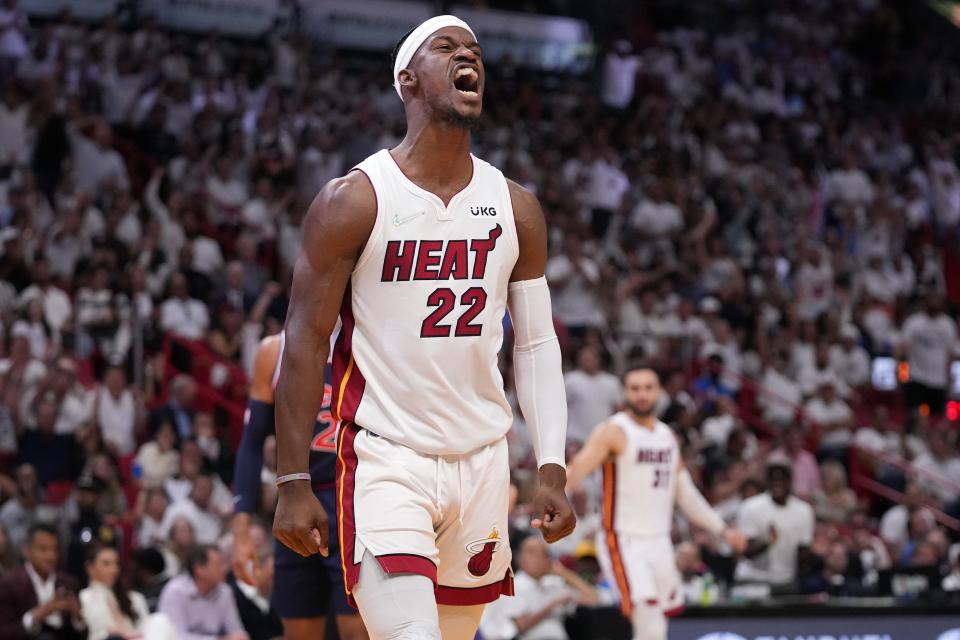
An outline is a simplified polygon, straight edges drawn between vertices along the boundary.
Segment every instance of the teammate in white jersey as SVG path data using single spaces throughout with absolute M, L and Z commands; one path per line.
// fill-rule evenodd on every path
M 273 530 L 280 540 L 302 555 L 327 551 L 327 517 L 305 480 L 310 437 L 322 396 L 323 369 L 329 349 L 327 341 L 338 314 L 344 323 L 333 353 L 332 413 L 339 422 L 337 445 L 337 524 L 348 599 L 358 606 L 371 638 L 473 639 L 484 604 L 512 591 L 507 524 L 509 473 L 505 436 L 513 422 L 497 365 L 505 310 L 509 308 L 515 337 L 514 364 L 519 404 L 528 424 L 540 467 L 534 525 L 550 543 L 572 532 L 576 519 L 564 493 L 566 414 L 559 345 L 552 324 L 549 291 L 544 276 L 548 234 L 536 197 L 470 153 L 470 130 L 480 117 L 485 78 L 481 49 L 469 25 L 450 15 L 430 19 L 403 37 L 394 53 L 394 84 L 404 104 L 408 128 L 405 139 L 394 149 L 380 151 L 322 189 L 304 220 L 304 250 L 296 265 L 286 329 L 287 343 L 276 392 L 279 500 Z
M 656 418 L 656 407 L 661 388 L 657 374 L 650 368 L 636 368 L 627 372 L 624 379 L 624 397 L 627 409 L 614 415 L 593 431 L 582 449 L 570 464 L 567 489 L 573 491 L 586 476 L 603 465 L 603 527 L 598 536 L 598 559 L 604 572 L 619 591 L 622 612 L 632 623 L 634 640 L 666 640 L 667 617 L 680 611 L 683 605 L 681 580 L 675 564 L 670 534 L 675 503 L 693 524 L 725 540 L 739 554 L 746 548 L 746 540 L 740 532 L 729 528 L 696 488 L 682 461 L 677 441 L 670 427 Z

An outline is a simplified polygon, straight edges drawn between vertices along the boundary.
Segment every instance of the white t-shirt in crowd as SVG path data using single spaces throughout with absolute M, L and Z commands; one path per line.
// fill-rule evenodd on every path
M 57 420 L 55 424 L 55 432 L 59 434 L 73 434 L 79 426 L 89 420 L 93 414 L 95 396 L 92 391 L 88 391 L 79 385 L 75 385 L 62 399 Z
M 168 539 L 171 528 L 177 520 L 183 518 L 190 522 L 194 530 L 197 544 L 215 544 L 220 535 L 222 528 L 221 519 L 215 514 L 207 510 L 203 510 L 191 499 L 187 497 L 172 504 L 166 509 L 161 527 L 161 539 Z
M 604 105 L 615 108 L 625 108 L 632 101 L 635 90 L 635 81 L 636 75 L 642 64 L 640 58 L 634 55 L 622 56 L 612 53 L 606 56 L 604 63 L 602 94 Z
M 684 223 L 682 212 L 678 206 L 669 202 L 658 202 L 648 199 L 643 199 L 633 211 L 631 217 L 631 224 L 633 228 L 650 237 L 665 237 L 683 229 Z
M 855 433 L 853 440 L 854 444 L 859 447 L 867 450 L 876 451 L 897 455 L 903 455 L 903 449 L 900 434 L 893 432 L 887 432 L 883 433 L 869 426 L 859 428 Z
M 957 330 L 956 323 L 944 313 L 933 318 L 923 311 L 910 316 L 904 324 L 902 336 L 908 359 L 910 380 L 934 388 L 946 388 L 948 384 L 948 366 L 957 348 Z
M 598 159 L 589 167 L 589 179 L 587 185 L 588 191 L 586 201 L 589 207 L 617 211 L 621 206 L 623 197 L 629 188 L 629 181 L 621 170 L 603 159 Z
M 862 273 L 862 281 L 864 289 L 869 296 L 886 303 L 892 303 L 900 292 L 901 284 L 897 274 L 892 269 L 889 265 L 885 265 L 878 269 L 868 268 Z
M 30 129 L 29 124 L 30 109 L 28 103 L 23 103 L 14 107 L 8 107 L 6 103 L 0 101 L 0 164 L 11 164 L 17 166 L 29 164 L 31 148 L 29 140 Z
M 812 265 L 806 262 L 798 269 L 795 280 L 795 287 L 798 315 L 802 320 L 813 320 L 829 309 L 833 296 L 833 288 L 834 274 L 828 260 L 822 260 L 819 265 Z
M 69 296 L 62 290 L 55 286 L 51 285 L 43 289 L 35 285 L 30 285 L 21 294 L 19 299 L 22 304 L 38 296 L 43 300 L 44 318 L 53 330 L 59 331 L 72 314 L 72 305 Z
M 800 385 L 793 379 L 781 373 L 774 368 L 770 367 L 765 370 L 757 400 L 766 420 L 779 424 L 787 424 L 793 421 L 797 408 L 802 403 L 802 391 Z
M 192 240 L 193 257 L 192 266 L 195 270 L 209 276 L 213 275 L 223 266 L 224 262 L 219 243 L 215 240 L 206 236 L 198 236 Z
M 881 518 L 879 529 L 880 537 L 888 544 L 894 548 L 906 542 L 908 534 L 909 510 L 905 505 L 900 504 L 888 509 Z
M 850 406 L 840 398 L 835 397 L 829 402 L 818 396 L 816 396 L 807 401 L 803 408 L 804 412 L 812 420 L 818 424 L 835 424 L 839 422 L 847 422 L 853 419 L 853 411 L 850 410 Z
M 823 446 L 844 446 L 850 443 L 851 434 L 849 424 L 853 417 L 853 413 L 847 403 L 838 397 L 834 397 L 832 401 L 827 401 L 817 396 L 808 401 L 804 406 L 804 412 L 807 418 L 820 425 L 834 425 L 839 423 L 845 426 L 824 433 L 820 443 Z
M 166 331 L 170 331 L 186 339 L 195 340 L 202 338 L 209 325 L 209 318 L 207 308 L 201 301 L 194 299 L 183 300 L 176 298 L 172 298 L 165 301 L 161 307 L 161 327 Z
M 564 374 L 564 379 L 568 409 L 568 421 L 567 438 L 585 442 L 592 429 L 615 413 L 622 398 L 620 380 L 615 376 L 602 370 L 591 376 L 578 369 Z
M 873 197 L 873 186 L 868 176 L 863 170 L 856 168 L 849 169 L 838 169 L 831 172 L 828 176 L 827 188 L 828 198 L 832 201 L 838 199 L 850 204 L 863 203 L 871 201 Z
M 538 580 L 521 571 L 515 576 L 515 597 L 501 598 L 487 606 L 490 613 L 484 612 L 485 622 L 481 622 L 481 630 L 485 625 L 501 629 L 508 626 L 512 621 L 521 616 L 539 612 L 569 589 L 564 580 L 559 576 L 550 574 L 542 577 Z M 564 640 L 568 637 L 564 625 L 565 609 L 558 607 L 539 623 L 518 636 L 514 626 L 514 635 L 499 636 L 506 638 L 516 637 L 522 640 Z M 489 637 L 497 637 L 499 633 L 493 632 Z
M 72 125 L 68 125 L 67 132 L 71 143 L 73 155 L 73 167 L 76 179 L 77 189 L 87 194 L 97 194 L 105 185 L 124 190 L 129 188 L 129 178 L 125 164 L 121 155 L 112 148 L 103 149 L 90 138 L 76 130 Z
M 227 210 L 239 210 L 248 199 L 248 192 L 246 184 L 230 176 L 224 179 L 217 175 L 211 175 L 206 182 L 205 187 L 214 204 L 220 209 L 217 213 L 220 215 L 213 221 L 220 222 Z
M 847 351 L 840 345 L 834 345 L 830 348 L 829 357 L 830 368 L 849 386 L 856 388 L 867 384 L 870 379 L 870 360 L 867 351 L 858 345 Z
M 737 527 L 749 538 L 768 538 L 772 527 L 776 534 L 776 540 L 767 551 L 751 559 L 743 558 L 739 561 L 735 574 L 737 580 L 766 582 L 772 584 L 786 584 L 795 580 L 797 571 L 797 552 L 799 547 L 812 544 L 814 532 L 815 520 L 813 509 L 809 504 L 793 496 L 789 496 L 785 505 L 777 505 L 767 492 L 745 500 L 741 505 L 737 519 Z
M 725 448 L 730 434 L 736 425 L 735 416 L 722 414 L 705 419 L 702 424 L 702 434 L 705 446 L 714 446 Z
M 626 352 L 635 345 L 641 345 L 645 353 L 651 355 L 658 353 L 660 340 L 667 334 L 669 328 L 665 319 L 655 311 L 645 312 L 639 302 L 635 298 L 629 297 L 621 304 L 619 310 L 619 329 L 621 346 Z
M 116 448 L 121 455 L 128 455 L 134 453 L 136 444 L 134 432 L 134 425 L 136 417 L 135 399 L 132 392 L 127 389 L 122 391 L 119 397 L 115 398 L 106 388 L 101 388 L 98 392 L 97 419 L 100 426 L 104 441 Z
M 4 25 L 0 32 L 0 56 L 18 59 L 26 56 L 29 52 L 29 45 L 25 33 L 29 25 L 27 15 L 23 9 L 14 5 L 14 8 L 0 7 L 0 25 Z
M 546 267 L 546 277 L 548 282 L 567 280 L 566 286 L 561 289 L 552 288 L 553 310 L 563 323 L 569 326 L 599 326 L 604 322 L 596 294 L 596 286 L 600 278 L 600 271 L 595 262 L 585 256 L 580 258 L 580 272 L 574 272 L 573 264 L 566 255 L 557 255 L 549 260 Z
M 681 338 L 691 340 L 695 342 L 706 342 L 712 340 L 712 334 L 706 323 L 701 317 L 693 315 L 684 320 L 677 315 L 673 314 L 668 314 L 664 319 L 664 324 L 667 334 L 672 338 Z
M 916 457 L 913 461 L 914 467 L 928 471 L 929 475 L 925 473 L 918 474 L 918 480 L 920 484 L 935 494 L 943 505 L 952 504 L 960 494 L 960 459 L 956 456 L 951 456 L 943 460 L 939 460 L 929 453 L 925 452 Z

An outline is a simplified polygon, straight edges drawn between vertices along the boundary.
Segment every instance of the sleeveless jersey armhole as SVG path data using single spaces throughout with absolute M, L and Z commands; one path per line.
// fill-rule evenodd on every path
M 381 196 L 376 186 L 375 178 L 371 173 L 371 167 L 365 167 L 358 165 L 350 170 L 360 172 L 366 177 L 374 192 L 376 204 L 375 222 L 354 267 L 354 272 L 369 260 L 377 245 L 377 241 L 381 232 L 382 224 L 382 213 L 384 208 L 381 200 Z
M 503 193 L 502 197 L 505 204 L 508 208 L 508 215 L 504 216 L 511 229 L 507 235 L 509 236 L 518 260 L 520 255 L 519 239 L 516 224 L 515 214 L 512 197 L 507 179 L 497 168 L 490 165 L 493 169 L 499 173 L 501 189 Z

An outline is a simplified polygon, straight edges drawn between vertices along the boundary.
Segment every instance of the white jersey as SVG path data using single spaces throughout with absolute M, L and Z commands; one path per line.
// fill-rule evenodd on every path
M 509 280 L 520 251 L 507 181 L 499 170 L 472 155 L 473 173 L 470 183 L 444 206 L 440 198 L 408 180 L 387 150 L 381 150 L 356 166 L 373 183 L 377 204 L 376 222 L 353 271 L 341 312 L 342 327 L 333 358 L 333 408 L 336 419 L 353 423 L 423 454 L 464 454 L 504 437 L 513 422 L 497 363 L 502 338 Z
M 606 530 L 618 533 L 646 536 L 670 535 L 672 522 L 679 454 L 678 442 L 669 426 L 657 419 L 652 430 L 639 425 L 627 412 L 619 412 L 607 420 L 622 430 L 626 437 L 626 447 L 616 458 L 605 463 L 603 469 L 603 525 Z

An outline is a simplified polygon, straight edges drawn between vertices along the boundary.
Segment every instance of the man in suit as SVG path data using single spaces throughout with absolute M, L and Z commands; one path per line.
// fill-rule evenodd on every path
M 284 630 L 280 619 L 270 602 L 274 579 L 274 565 L 273 546 L 267 543 L 268 539 L 266 532 L 258 525 L 253 525 L 251 534 L 252 538 L 263 541 L 258 543 L 257 550 L 259 569 L 255 574 L 257 584 L 255 586 L 239 580 L 232 574 L 227 579 L 233 591 L 240 617 L 244 627 L 252 640 L 269 640 L 284 636 Z
M 153 410 L 149 418 L 150 435 L 155 434 L 162 422 L 168 422 L 173 425 L 177 436 L 178 448 L 181 440 L 193 437 L 194 402 L 197 394 L 197 385 L 193 378 L 186 374 L 178 374 L 170 383 L 168 400 L 162 405 Z
M 25 561 L 24 565 L 6 575 L 0 582 L 0 638 L 7 640 L 79 640 L 87 636 L 77 595 L 78 585 L 74 578 L 58 571 L 60 541 L 56 528 L 47 524 L 35 524 L 30 529 L 24 549 Z
M 225 273 L 225 280 L 222 287 L 215 291 L 210 300 L 210 308 L 218 309 L 225 305 L 229 305 L 239 310 L 245 314 L 251 310 L 257 299 L 257 294 L 252 295 L 247 292 L 245 284 L 245 270 L 243 262 L 236 259 L 226 264 Z

